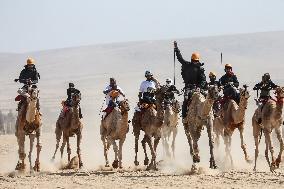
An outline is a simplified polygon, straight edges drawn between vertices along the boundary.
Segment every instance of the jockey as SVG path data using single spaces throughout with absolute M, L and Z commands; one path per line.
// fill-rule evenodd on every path
M 113 109 L 113 108 L 118 106 L 118 100 L 120 96 L 126 97 L 122 89 L 117 85 L 116 80 L 115 78 L 110 78 L 110 81 L 109 86 L 108 84 L 103 92 L 106 96 L 106 104 L 107 106 L 105 110 L 102 111 L 106 113 L 103 115 L 103 119 L 107 117 L 107 116 Z
M 165 95 L 165 99 L 164 102 L 167 103 L 172 103 L 176 100 L 175 99 L 174 93 L 180 94 L 179 90 L 177 90 L 177 89 L 170 78 L 167 78 L 166 81 L 166 85 L 164 86 L 166 89 Z
M 238 104 L 240 100 L 240 95 L 237 89 L 239 86 L 239 82 L 236 75 L 232 72 L 232 67 L 230 64 L 226 64 L 225 67 L 224 71 L 226 72 L 225 75 L 222 76 L 219 81 L 221 86 L 223 86 L 223 91 L 224 97 L 229 98 L 227 97 L 234 99 Z
M 216 80 L 216 74 L 214 72 L 210 72 L 209 75 L 209 80 L 211 80 L 207 83 L 207 87 L 211 85 L 217 85 L 219 87 L 220 86 L 220 82 Z
M 185 118 L 188 110 L 187 109 L 190 100 L 194 90 L 198 89 L 199 88 L 201 93 L 205 96 L 206 80 L 205 72 L 204 67 L 203 68 L 204 63 L 200 63 L 200 57 L 199 53 L 192 53 L 191 60 L 191 61 L 184 60 L 181 54 L 176 41 L 174 41 L 174 51 L 176 56 L 182 67 L 181 69 L 181 73 L 183 80 L 185 84 L 184 91 L 185 89 L 184 95 L 184 99 L 182 107 L 182 118 Z
M 74 94 L 78 94 L 81 95 L 81 94 L 80 90 L 76 89 L 74 83 L 69 83 L 69 88 L 67 90 L 67 99 L 64 104 L 64 106 L 65 104 L 67 108 L 64 112 L 68 111 L 69 108 L 72 107 L 72 97 Z M 81 108 L 79 105 L 79 117 L 82 118 L 83 118 L 82 111 L 81 112 Z
M 31 86 L 33 88 L 37 88 L 36 84 L 38 83 L 38 79 L 40 79 L 40 77 L 39 73 L 38 73 L 34 63 L 35 63 L 34 59 L 30 58 L 27 59 L 27 64 L 23 67 L 25 67 L 21 72 L 19 78 L 14 80 L 15 82 L 19 81 L 21 83 L 25 85 L 20 89 L 18 91 L 19 94 L 24 97 L 26 96 L 28 92 L 28 88 Z M 20 100 L 17 111 L 18 110 L 20 109 L 23 102 L 23 100 L 19 97 L 16 98 L 17 101 Z M 37 104 L 37 108 L 38 110 L 40 109 L 39 102 L 39 100 Z
M 258 100 L 258 102 L 260 105 L 260 109 L 261 111 L 263 107 L 268 100 L 271 99 L 270 92 L 271 90 L 275 90 L 279 86 L 273 83 L 270 78 L 270 74 L 269 73 L 265 73 L 262 77 L 262 81 L 254 86 L 253 90 L 260 90 L 260 96 Z M 260 117 L 258 120 L 259 125 L 262 121 Z
M 155 104 L 156 100 L 155 99 L 155 93 L 156 89 L 160 86 L 159 82 L 154 78 L 152 73 L 150 71 L 146 71 L 145 74 L 146 80 L 141 83 L 138 96 L 139 98 L 139 103 L 142 104 L 142 103 Z

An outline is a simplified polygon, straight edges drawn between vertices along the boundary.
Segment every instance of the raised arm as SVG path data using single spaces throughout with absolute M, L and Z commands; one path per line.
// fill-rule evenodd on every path
M 185 64 L 190 63 L 188 61 L 184 60 L 181 54 L 179 49 L 178 48 L 177 43 L 178 42 L 174 41 L 174 48 L 175 54 L 177 58 L 177 59 L 181 64 Z

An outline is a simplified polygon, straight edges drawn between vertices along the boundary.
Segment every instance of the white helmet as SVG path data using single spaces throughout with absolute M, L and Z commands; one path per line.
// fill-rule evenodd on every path
M 168 86 L 172 85 L 173 81 L 172 83 L 172 79 L 168 78 L 166 80 L 166 85 Z

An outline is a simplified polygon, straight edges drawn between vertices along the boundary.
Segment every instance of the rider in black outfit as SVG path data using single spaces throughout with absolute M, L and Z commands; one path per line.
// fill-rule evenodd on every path
M 186 116 L 188 103 L 192 95 L 192 91 L 196 89 L 197 88 L 199 88 L 202 94 L 205 94 L 206 82 L 206 77 L 205 75 L 203 66 L 204 64 L 199 62 L 201 56 L 197 53 L 193 53 L 191 57 L 191 61 L 190 62 L 183 59 L 179 49 L 178 48 L 176 40 L 174 43 L 174 48 L 176 56 L 179 62 L 182 64 L 181 73 L 183 79 L 185 84 L 184 91 L 185 89 L 184 96 L 184 101 L 182 107 L 182 117 L 185 118 Z
M 80 91 L 77 89 L 75 87 L 74 83 L 69 83 L 69 88 L 67 90 L 67 99 L 65 104 L 67 105 L 65 106 L 71 107 L 72 105 L 72 95 L 75 94 L 79 94 L 81 95 Z M 82 118 L 83 118 L 81 110 L 81 108 L 79 105 L 79 117 Z

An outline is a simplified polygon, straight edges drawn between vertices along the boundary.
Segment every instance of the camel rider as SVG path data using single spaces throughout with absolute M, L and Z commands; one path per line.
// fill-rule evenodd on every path
M 150 104 L 155 104 L 156 100 L 155 99 L 155 93 L 156 89 L 160 86 L 159 82 L 154 78 L 152 73 L 150 71 L 146 71 L 145 74 L 146 80 L 141 83 L 138 96 L 139 98 L 139 103 L 141 104 L 145 103 Z
M 238 103 L 239 103 L 240 99 L 240 95 L 237 89 L 239 86 L 239 82 L 236 75 L 234 74 L 232 70 L 232 66 L 230 64 L 226 64 L 225 67 L 224 72 L 225 70 L 225 75 L 222 76 L 219 81 L 221 86 L 223 86 L 223 93 L 225 98 L 230 98 L 234 100 Z
M 219 87 L 220 85 L 219 81 L 216 80 L 216 74 L 214 72 L 210 72 L 209 75 L 209 80 L 210 80 L 207 84 L 207 86 L 216 85 Z
M 174 93 L 180 94 L 179 90 L 177 90 L 177 89 L 170 78 L 167 78 L 166 81 L 166 85 L 164 86 L 166 89 L 164 103 L 172 103 L 176 100 L 175 99 Z
M 70 108 L 71 106 L 72 108 L 72 97 L 74 94 L 78 94 L 81 95 L 81 94 L 80 90 L 76 89 L 74 83 L 69 83 L 69 88 L 67 90 L 67 99 L 65 103 L 66 106 Z M 79 117 L 82 118 L 83 118 L 81 110 L 81 108 L 79 105 Z
M 176 40 L 174 43 L 174 50 L 177 58 L 180 63 L 182 64 L 181 73 L 183 79 L 185 84 L 184 91 L 185 89 L 184 96 L 184 101 L 182 107 L 182 117 L 185 118 L 186 116 L 188 103 L 194 91 L 198 88 L 199 88 L 202 94 L 205 95 L 206 81 L 206 77 L 204 72 L 203 63 L 200 63 L 200 55 L 197 53 L 193 53 L 191 57 L 191 61 L 190 62 L 183 59 L 179 49 L 178 48 Z
M 14 80 L 16 82 L 18 81 L 24 85 L 20 90 L 19 88 L 18 93 L 21 95 L 16 97 L 16 101 L 20 101 L 18 105 L 18 110 L 20 109 L 23 102 L 23 99 L 20 96 L 22 96 L 24 97 L 27 95 L 28 89 L 31 85 L 32 88 L 37 88 L 36 83 L 37 85 L 39 78 L 40 80 L 40 76 L 35 66 L 35 62 L 34 59 L 30 58 L 28 58 L 26 64 L 20 74 L 19 78 Z M 38 110 L 40 109 L 39 102 L 39 100 L 37 104 L 37 108 Z
M 106 102 L 107 108 L 104 110 L 102 111 L 106 113 L 103 117 L 105 118 L 113 109 L 114 107 L 118 106 L 118 100 L 120 96 L 126 97 L 125 96 L 123 90 L 117 85 L 116 80 L 115 78 L 110 78 L 110 81 L 109 86 L 108 84 L 103 92 L 106 96 Z
M 257 103 L 260 104 L 261 111 L 263 107 L 268 100 L 271 99 L 270 92 L 271 90 L 275 90 L 279 86 L 272 82 L 270 78 L 270 74 L 269 73 L 265 73 L 262 77 L 262 81 L 254 86 L 253 90 L 260 90 L 260 96 L 257 102 Z M 259 118 L 258 122 L 260 125 L 261 121 L 261 118 Z

